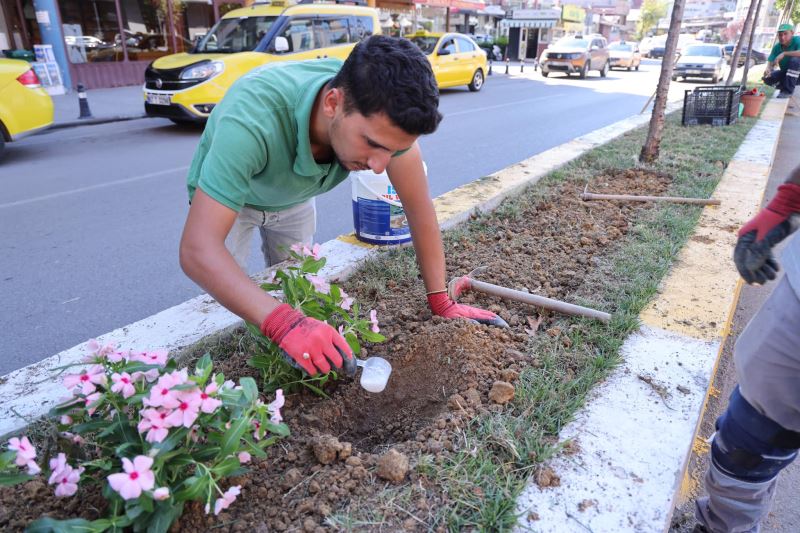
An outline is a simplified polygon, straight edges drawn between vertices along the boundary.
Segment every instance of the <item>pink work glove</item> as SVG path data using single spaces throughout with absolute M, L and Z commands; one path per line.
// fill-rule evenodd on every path
M 446 291 L 428 293 L 427 297 L 430 309 L 434 314 L 448 319 L 459 318 L 465 318 L 480 323 L 508 327 L 507 323 L 494 313 L 488 311 L 454 302 L 448 295 Z
M 284 352 L 288 359 L 312 376 L 318 372 L 327 373 L 331 371 L 331 366 L 340 369 L 344 368 L 345 373 L 351 376 L 355 374 L 356 362 L 351 349 L 344 338 L 331 326 L 318 320 L 306 316 L 301 312 L 294 309 L 289 304 L 281 304 L 265 318 L 260 328 L 263 334 L 277 344 Z

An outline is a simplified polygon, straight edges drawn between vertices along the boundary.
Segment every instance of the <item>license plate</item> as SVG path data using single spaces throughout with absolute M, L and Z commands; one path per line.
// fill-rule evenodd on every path
M 550 62 L 549 61 L 550 66 L 555 67 L 566 67 L 570 66 L 570 64 L 566 62 L 554 61 Z
M 153 93 L 146 93 L 146 100 L 148 104 L 155 105 L 171 105 L 171 99 L 169 94 Z
M 703 74 L 703 71 L 699 70 L 686 70 L 687 74 Z

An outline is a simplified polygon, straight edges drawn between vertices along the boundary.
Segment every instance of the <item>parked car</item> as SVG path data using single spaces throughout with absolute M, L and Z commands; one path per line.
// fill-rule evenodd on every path
M 638 43 L 622 41 L 617 41 L 609 45 L 609 54 L 610 68 L 627 68 L 628 71 L 634 69 L 638 70 L 641 63 L 641 54 Z
M 312 60 L 323 57 L 347 58 L 357 42 L 374 33 L 380 33 L 380 23 L 376 9 L 352 5 L 322 4 L 306 4 L 287 5 L 286 0 L 272 0 L 272 3 L 256 3 L 249 7 L 231 10 L 221 18 L 191 52 L 163 56 L 152 62 L 145 71 L 145 109 L 148 116 L 165 117 L 177 123 L 204 122 L 230 86 L 243 75 L 255 68 L 272 62 Z
M 417 45 L 430 60 L 439 88 L 467 85 L 470 91 L 477 92 L 483 87 L 487 70 L 487 53 L 482 49 L 468 35 L 457 33 L 431 33 L 424 31 L 405 36 Z
M 652 47 L 654 43 L 654 37 L 645 37 L 639 44 L 639 46 L 642 57 L 650 57 L 650 52 Z
M 655 37 L 648 57 L 653 58 L 662 58 L 665 56 L 666 40 L 666 35 Z M 680 34 L 678 37 L 678 41 L 676 50 L 676 54 L 681 54 L 684 47 L 697 42 L 693 34 Z
M 2 155 L 6 143 L 11 142 L 49 127 L 53 122 L 54 110 L 51 98 L 41 86 L 40 81 L 28 62 L 14 59 L 0 59 L 0 155 Z
M 542 75 L 547 77 L 551 71 L 565 72 L 568 76 L 577 72 L 581 78 L 585 78 L 590 70 L 597 70 L 601 77 L 605 77 L 610 69 L 609 52 L 605 38 L 600 35 L 576 35 L 564 37 L 548 47 L 542 54 L 540 64 Z
M 693 44 L 685 47 L 681 55 L 676 63 L 673 71 L 672 80 L 675 81 L 680 77 L 684 79 L 701 77 L 702 78 L 710 78 L 712 84 L 717 83 L 722 76 L 722 72 L 725 65 L 724 51 L 722 46 L 714 44 Z
M 756 50 L 752 50 L 751 56 L 752 64 L 757 64 L 766 63 L 769 54 Z M 735 49 L 735 44 L 729 44 L 723 46 L 726 61 L 729 65 L 731 63 L 733 54 Z M 747 54 L 747 47 L 742 47 L 738 61 L 738 66 L 743 67 Z

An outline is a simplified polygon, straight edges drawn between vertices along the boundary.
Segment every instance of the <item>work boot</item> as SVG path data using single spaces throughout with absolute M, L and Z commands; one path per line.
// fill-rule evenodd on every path
M 791 97 L 792 95 L 793 94 L 784 91 L 780 91 L 776 98 L 781 99 L 786 99 Z
M 709 529 L 706 528 L 703 524 L 697 523 L 693 528 L 691 533 L 711 533 Z

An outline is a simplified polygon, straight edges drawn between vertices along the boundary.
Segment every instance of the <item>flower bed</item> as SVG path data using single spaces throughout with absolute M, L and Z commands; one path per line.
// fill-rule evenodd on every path
M 663 163 L 669 174 L 644 170 L 604 170 L 629 157 L 621 146 L 641 147 L 636 135 L 596 151 L 491 213 L 449 232 L 446 239 L 449 275 L 463 275 L 479 265 L 490 266 L 483 280 L 610 311 L 615 317 L 608 327 L 580 319 L 565 319 L 527 307 L 470 293 L 463 300 L 497 311 L 511 326 L 509 331 L 430 317 L 411 249 L 396 250 L 365 266 L 342 287 L 365 309 L 375 309 L 385 343 L 367 344 L 362 351 L 389 358 L 394 369 L 388 388 L 378 396 L 363 391 L 355 380 L 337 379 L 302 387 L 286 397 L 283 415 L 291 431 L 263 458 L 253 458 L 249 473 L 235 471 L 216 499 L 232 486 L 242 487 L 240 499 L 217 515 L 205 513 L 206 499 L 186 503 L 174 531 L 238 531 L 355 529 L 428 530 L 480 527 L 497 530 L 514 523 L 513 502 L 521 482 L 531 474 L 542 486 L 558 483 L 557 474 L 537 466 L 558 450 L 557 432 L 583 400 L 590 387 L 614 365 L 622 338 L 636 326 L 636 314 L 651 295 L 700 211 L 695 207 L 581 202 L 578 197 L 588 179 L 592 192 L 638 194 L 709 194 L 720 175 L 725 158 L 697 149 L 697 135 L 706 135 L 704 149 L 728 150 L 730 157 L 752 121 L 725 130 L 692 129 L 693 139 L 679 137 L 672 143 L 683 152 Z M 98 486 L 79 489 L 79 498 L 57 499 L 41 479 L 0 491 L 0 527 L 17 530 L 43 514 L 97 520 L 107 513 Z M 248 359 L 260 360 L 268 347 L 243 329 L 230 337 L 226 348 L 211 351 L 218 372 L 241 379 L 252 378 L 266 392 L 287 377 L 247 365 Z M 362 312 L 355 327 L 372 332 L 373 324 Z M 322 388 L 328 397 L 318 396 L 312 387 Z M 341 292 L 331 303 L 341 308 Z

